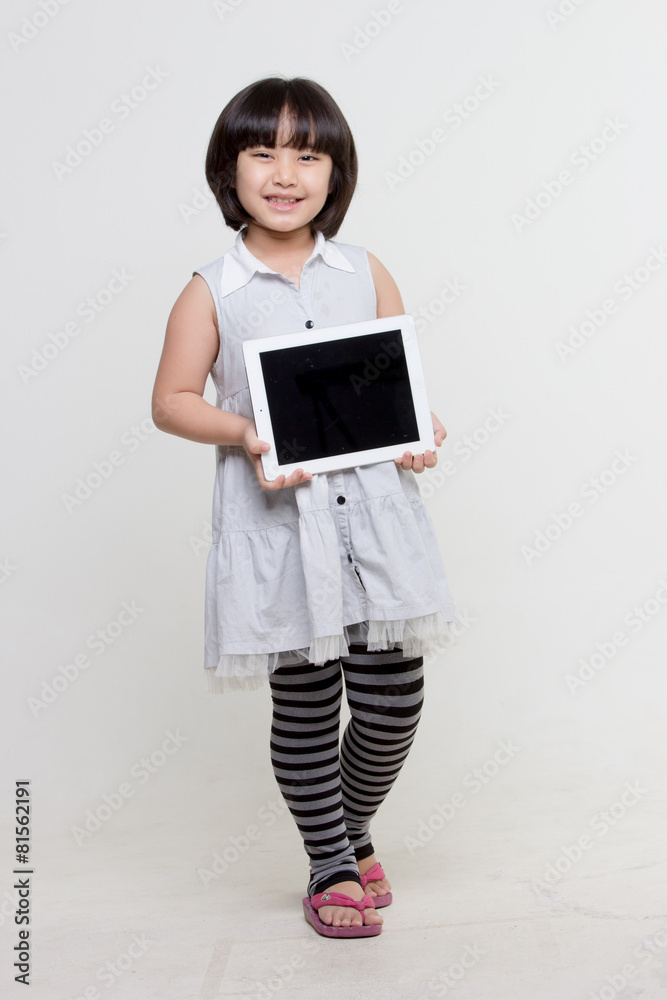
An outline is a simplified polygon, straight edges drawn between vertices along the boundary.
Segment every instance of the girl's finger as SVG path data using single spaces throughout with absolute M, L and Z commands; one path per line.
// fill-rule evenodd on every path
M 296 485 L 302 482 L 307 481 L 311 476 L 306 476 L 305 472 L 301 469 L 297 469 L 290 475 L 288 479 L 284 480 L 283 485 Z

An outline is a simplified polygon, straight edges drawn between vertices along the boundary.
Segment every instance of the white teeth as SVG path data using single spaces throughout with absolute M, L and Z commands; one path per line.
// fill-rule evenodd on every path
M 296 202 L 298 200 L 293 198 L 291 199 L 282 199 L 274 197 L 271 197 L 267 200 L 281 204 L 292 203 Z

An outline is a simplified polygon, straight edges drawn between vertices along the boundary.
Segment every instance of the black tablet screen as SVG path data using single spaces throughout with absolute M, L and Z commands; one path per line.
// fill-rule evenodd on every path
M 299 462 L 386 446 L 396 446 L 398 456 L 404 443 L 417 440 L 419 435 L 401 331 L 393 330 L 301 346 L 288 347 L 259 353 L 278 458 L 280 463 Z

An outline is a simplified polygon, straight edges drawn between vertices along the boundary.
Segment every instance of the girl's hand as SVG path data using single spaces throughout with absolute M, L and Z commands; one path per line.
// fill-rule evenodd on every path
M 437 455 L 435 451 L 428 450 L 423 454 L 418 454 L 413 456 L 411 452 L 406 451 L 401 458 L 395 459 L 395 463 L 407 471 L 411 470 L 416 473 L 421 473 L 426 468 L 433 468 L 437 463 Z M 432 411 L 431 412 L 436 448 L 440 446 L 447 435 L 446 430 Z
M 251 421 L 243 432 L 243 444 L 253 463 L 259 483 L 263 489 L 274 490 L 292 486 L 312 478 L 312 474 L 299 469 L 296 470 L 287 477 L 283 474 L 279 475 L 274 481 L 265 480 L 261 458 L 261 454 L 270 450 L 270 445 L 266 442 L 258 440 L 255 423 Z

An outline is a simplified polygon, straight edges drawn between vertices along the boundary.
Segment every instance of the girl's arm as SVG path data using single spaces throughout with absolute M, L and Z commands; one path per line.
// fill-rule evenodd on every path
M 178 298 L 169 315 L 163 349 L 158 368 L 152 395 L 152 418 L 158 429 L 201 443 L 212 444 L 243 445 L 242 435 L 245 428 L 251 421 L 244 417 L 219 409 L 203 399 L 208 374 L 219 350 L 219 338 L 214 304 L 204 278 L 195 274 Z
M 380 318 L 405 314 L 405 310 L 399 290 L 392 276 L 380 261 L 374 255 L 367 251 L 377 298 L 377 317 Z M 395 463 L 407 470 L 411 469 L 416 473 L 423 472 L 424 468 L 433 468 L 437 463 L 437 453 L 427 450 L 424 455 L 413 455 L 409 452 L 405 452 L 402 458 L 394 459 Z M 431 410 L 435 443 L 437 447 L 441 445 L 447 434 L 446 429 Z
M 201 443 L 240 446 L 244 447 L 253 464 L 260 485 L 267 490 L 282 489 L 313 477 L 299 468 L 287 477 L 283 474 L 272 481 L 265 480 L 261 463 L 261 453 L 269 450 L 271 445 L 258 439 L 254 420 L 220 409 L 203 399 L 207 377 L 219 351 L 219 337 L 215 306 L 206 282 L 200 275 L 195 274 L 177 300 L 169 316 L 163 349 L 152 394 L 152 415 L 155 425 L 161 430 Z

